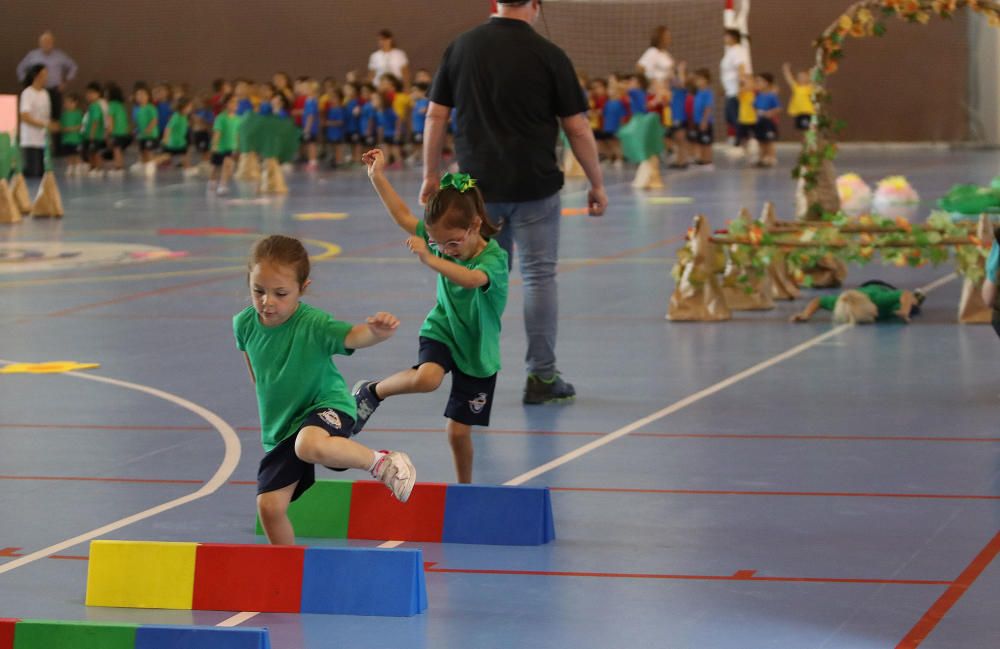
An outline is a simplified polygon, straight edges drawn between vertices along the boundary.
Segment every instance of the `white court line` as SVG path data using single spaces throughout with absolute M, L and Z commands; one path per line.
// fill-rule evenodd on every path
M 851 328 L 853 325 L 839 325 L 831 330 L 711 386 L 637 421 L 630 424 L 504 483 L 510 486 L 519 485 L 544 473 L 565 464 L 647 425 L 671 414 L 803 352 Z M 216 625 L 218 626 L 234 626 L 259 614 L 250 612 L 241 612 Z M 951 273 L 919 289 L 926 294 L 957 278 L 956 273 Z M 394 548 L 402 545 L 404 541 L 387 541 L 377 547 L 384 548 Z
M 213 494 L 226 483 L 237 467 L 241 454 L 241 446 L 238 436 L 231 426 L 214 413 L 197 404 L 175 395 L 148 386 L 81 372 L 67 372 L 67 376 L 100 382 L 148 394 L 179 406 L 199 416 L 215 428 L 223 438 L 225 449 L 224 457 L 212 478 L 194 492 L 124 518 L 0 565 L 0 574 L 2 574 L 130 525 Z M 15 361 L 0 359 L 0 363 L 10 364 Z
M 633 432 L 651 423 L 655 422 L 758 373 L 799 354 L 849 329 L 852 325 L 840 325 L 827 332 L 808 340 L 801 344 L 670 405 L 656 412 L 623 427 L 510 480 L 503 484 L 513 486 L 520 485 L 540 475 L 574 460 Z M 957 274 L 951 273 L 919 289 L 926 294 L 957 278 Z

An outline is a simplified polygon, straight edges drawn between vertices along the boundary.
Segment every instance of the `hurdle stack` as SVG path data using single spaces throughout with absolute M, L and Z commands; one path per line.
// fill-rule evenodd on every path
M 269 631 L 264 628 L 229 628 L 194 626 L 170 626 L 68 621 L 0 619 L 0 649 L 178 649 L 270 649 Z

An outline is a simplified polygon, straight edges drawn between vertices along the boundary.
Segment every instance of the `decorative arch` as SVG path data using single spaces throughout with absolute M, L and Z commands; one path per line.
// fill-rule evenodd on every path
M 836 175 L 833 163 L 837 152 L 836 137 L 845 124 L 841 121 L 833 119 L 829 113 L 830 95 L 825 86 L 827 78 L 836 73 L 843 57 L 844 45 L 848 38 L 882 37 L 887 31 L 886 21 L 893 17 L 912 23 L 927 24 L 933 16 L 948 20 L 959 10 L 965 8 L 984 15 L 992 26 L 1000 27 L 1000 3 L 995 0 L 861 0 L 849 6 L 845 12 L 827 28 L 815 42 L 816 62 L 811 72 L 814 91 L 813 96 L 816 113 L 804 138 L 800 156 L 792 174 L 799 181 L 797 213 L 801 220 L 821 220 L 824 215 L 837 213 L 840 208 L 835 182 Z

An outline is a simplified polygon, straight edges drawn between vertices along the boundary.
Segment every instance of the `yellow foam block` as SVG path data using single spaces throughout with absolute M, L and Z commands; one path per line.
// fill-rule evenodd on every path
M 662 196 L 660 197 L 650 197 L 646 200 L 649 204 L 658 205 L 685 205 L 694 203 L 694 199 L 690 197 L 682 197 L 678 196 L 672 197 L 666 197 Z
M 32 363 L 15 363 L 9 364 L 0 369 L 0 374 L 27 373 L 41 374 L 48 373 L 63 373 L 77 370 L 98 368 L 101 366 L 97 363 L 84 363 L 69 361 L 50 361 L 52 362 Z
M 93 541 L 90 546 L 86 601 L 87 606 L 174 609 L 192 609 L 193 599 L 197 543 L 179 543 L 124 541 Z
M 314 213 L 303 213 L 295 214 L 293 218 L 296 220 L 304 221 L 321 220 L 343 220 L 349 217 L 349 213 L 336 213 L 316 212 Z

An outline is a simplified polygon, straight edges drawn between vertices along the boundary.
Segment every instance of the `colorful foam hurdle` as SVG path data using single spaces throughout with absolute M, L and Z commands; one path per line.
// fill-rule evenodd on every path
M 265 628 L 224 628 L 207 626 L 171 626 L 101 623 L 82 621 L 15 620 L 0 620 L 0 649 L 46 649 L 61 648 L 84 649 L 270 649 L 269 631 Z
M 365 481 L 320 480 L 289 508 L 289 515 L 298 535 L 306 537 L 364 539 L 502 545 L 542 545 L 556 538 L 549 488 L 417 483 L 407 503 L 399 503 L 381 483 Z M 263 533 L 258 520 L 257 534 Z
M 427 601 L 422 552 L 416 549 L 343 548 L 309 548 L 298 546 L 241 545 L 120 541 L 92 541 L 90 552 L 86 604 L 91 606 L 298 613 L 302 612 L 404 617 L 418 614 L 427 609 Z

